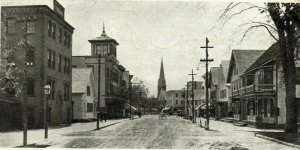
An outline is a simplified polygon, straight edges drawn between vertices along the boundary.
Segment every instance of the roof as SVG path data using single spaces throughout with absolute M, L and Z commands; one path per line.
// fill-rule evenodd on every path
M 253 70 L 267 62 L 274 59 L 279 53 L 280 52 L 280 48 L 278 43 L 275 43 L 256 60 L 245 72 L 248 72 Z
M 16 8 L 44 8 L 51 12 L 51 14 L 52 14 L 58 18 L 62 21 L 69 27 L 72 29 L 72 33 L 75 28 L 71 25 L 57 13 L 53 10 L 47 5 L 20 5 L 18 6 L 1 6 L 1 8 L 2 10 Z
M 227 79 L 228 72 L 229 66 L 230 61 L 228 60 L 222 60 L 221 62 L 220 69 L 221 67 L 221 71 L 223 75 L 225 80 Z
M 90 77 L 92 73 L 92 68 L 72 68 L 72 93 L 85 93 L 86 91 L 86 85 L 89 85 L 90 79 Z
M 103 30 L 101 36 L 97 37 L 93 39 L 89 40 L 88 41 L 92 43 L 95 42 L 112 42 L 117 45 L 119 45 L 119 43 L 114 39 L 108 36 L 107 35 L 105 32 L 105 28 L 103 25 Z
M 211 81 L 212 79 L 211 84 L 213 85 L 217 85 L 221 78 L 221 71 L 220 67 L 211 67 L 210 71 L 211 75 Z
M 230 81 L 231 71 L 232 73 L 232 67 L 235 62 L 236 65 L 238 70 L 238 74 L 240 74 L 244 73 L 245 70 L 259 58 L 265 51 L 266 50 L 232 50 L 232 53 L 229 66 L 227 78 L 226 80 L 227 82 Z

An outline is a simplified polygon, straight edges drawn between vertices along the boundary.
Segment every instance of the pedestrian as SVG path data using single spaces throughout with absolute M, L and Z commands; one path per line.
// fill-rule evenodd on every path
M 105 123 L 107 119 L 106 116 L 107 118 L 107 113 L 105 111 L 103 116 L 104 116 Z

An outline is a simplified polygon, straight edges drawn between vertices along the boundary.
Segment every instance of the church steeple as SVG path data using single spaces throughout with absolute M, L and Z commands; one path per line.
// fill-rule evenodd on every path
M 160 73 L 158 81 L 158 90 L 157 94 L 159 95 L 161 91 L 166 91 L 166 82 L 164 72 L 163 59 L 162 57 L 161 62 Z

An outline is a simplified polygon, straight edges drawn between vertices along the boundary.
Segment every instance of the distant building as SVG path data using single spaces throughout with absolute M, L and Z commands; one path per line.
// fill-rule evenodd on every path
M 89 41 L 91 45 L 91 56 L 72 56 L 72 68 L 92 68 L 95 82 L 96 92 L 95 104 L 99 103 L 98 102 L 98 88 L 100 88 L 100 114 L 106 112 L 109 118 L 114 118 L 123 117 L 126 104 L 128 103 L 128 96 L 127 98 L 129 88 L 130 80 L 131 79 L 128 71 L 121 65 L 117 59 L 117 46 L 119 43 L 114 39 L 106 35 L 104 26 L 102 33 L 100 36 L 90 40 Z M 100 73 L 100 87 L 98 85 L 99 77 L 98 75 L 99 67 L 98 63 L 99 55 L 101 55 Z M 94 110 L 97 110 L 97 105 L 94 105 Z
M 179 113 L 177 112 L 183 113 L 184 109 L 185 99 L 184 91 L 182 90 L 169 90 L 171 91 L 166 91 L 166 96 L 165 101 L 166 99 L 166 104 L 165 106 L 170 108 L 172 113 Z
M 188 116 L 192 116 L 192 104 L 193 106 L 192 99 L 192 89 L 193 87 L 194 99 L 194 105 L 195 115 L 198 116 L 201 111 L 200 112 L 201 106 L 203 106 L 205 104 L 204 97 L 203 97 L 205 93 L 203 85 L 203 82 L 199 81 L 193 81 L 195 82 L 189 81 L 188 83 L 187 92 L 189 93 L 184 95 L 187 96 L 188 101 L 187 102 L 187 112 Z
M 72 89 L 73 109 L 73 120 L 78 121 L 91 120 L 96 118 L 96 110 L 94 109 L 96 104 L 97 95 L 95 95 L 96 93 L 96 84 L 95 82 L 92 68 L 73 68 L 72 71 L 72 81 L 73 81 L 72 85 Z
M 64 19 L 64 9 L 56 0 L 54 3 L 54 11 L 45 5 L 13 6 L 9 6 L 1 7 L 1 18 L 5 23 L 7 29 L 5 34 L 7 39 L 7 47 L 15 48 L 16 52 L 13 60 L 16 66 L 27 71 L 26 79 L 27 81 L 27 90 L 26 97 L 28 101 L 28 123 L 29 127 L 43 127 L 44 116 L 46 95 L 44 93 L 44 86 L 48 84 L 51 86 L 51 93 L 49 99 L 49 125 L 70 124 L 72 119 L 71 88 L 72 79 L 71 77 L 72 71 L 70 66 L 72 53 L 72 36 L 74 28 Z M 18 44 L 26 36 L 29 43 L 29 47 L 25 49 L 23 46 Z M 22 101 L 22 99 L 18 99 L 18 101 Z

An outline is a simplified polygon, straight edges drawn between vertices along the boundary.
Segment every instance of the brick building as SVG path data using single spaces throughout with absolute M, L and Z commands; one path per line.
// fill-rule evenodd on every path
M 42 127 L 43 125 L 45 100 L 46 96 L 43 89 L 46 84 L 51 85 L 51 93 L 49 97 L 49 120 L 50 125 L 66 124 L 71 122 L 72 107 L 71 100 L 71 67 L 70 67 L 72 55 L 72 36 L 74 28 L 64 19 L 64 9 L 58 2 L 54 1 L 54 10 L 45 5 L 10 6 L 1 7 L 1 19 L 6 21 L 3 23 L 7 26 L 6 37 L 7 37 L 6 46 L 14 48 L 16 52 L 13 60 L 15 65 L 23 70 L 27 71 L 26 79 L 27 81 L 27 90 L 26 97 L 28 101 L 28 123 L 29 127 Z M 26 48 L 18 43 L 26 38 L 29 46 Z M 23 101 L 20 98 L 19 101 Z

